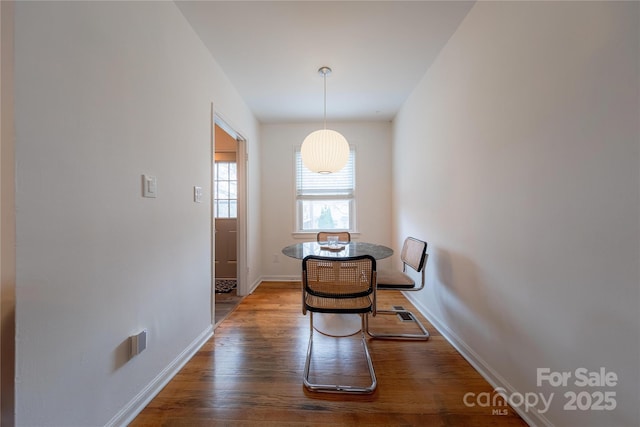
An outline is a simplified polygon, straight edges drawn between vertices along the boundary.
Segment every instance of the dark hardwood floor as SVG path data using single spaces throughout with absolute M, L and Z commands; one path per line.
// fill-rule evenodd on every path
M 378 388 L 372 395 L 350 395 L 307 392 L 302 385 L 302 376 L 309 335 L 309 319 L 301 314 L 299 283 L 265 282 L 252 294 L 244 298 L 237 308 L 216 328 L 215 334 L 180 372 L 149 404 L 132 423 L 131 427 L 162 426 L 467 426 L 527 426 L 510 407 L 471 407 L 465 404 L 463 398 L 466 393 L 492 393 L 493 389 L 445 339 L 423 318 L 432 338 L 425 342 L 395 341 L 368 339 L 368 343 L 378 379 Z M 324 375 L 340 370 L 342 379 L 358 381 L 362 365 L 359 335 L 343 338 L 332 338 L 315 333 L 314 344 L 318 357 L 313 360 L 313 374 Z M 394 305 L 414 308 L 399 292 L 379 292 L 379 307 L 384 308 Z M 398 321 L 397 316 L 377 316 L 371 323 L 385 329 L 408 326 Z

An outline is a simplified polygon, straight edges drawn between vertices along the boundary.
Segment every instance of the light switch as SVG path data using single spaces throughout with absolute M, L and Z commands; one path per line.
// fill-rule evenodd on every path
M 202 187 L 198 186 L 194 186 L 194 202 L 199 203 L 203 202 L 202 201 L 203 192 Z
M 157 198 L 157 180 L 155 176 L 144 174 L 143 177 L 143 197 L 153 198 Z

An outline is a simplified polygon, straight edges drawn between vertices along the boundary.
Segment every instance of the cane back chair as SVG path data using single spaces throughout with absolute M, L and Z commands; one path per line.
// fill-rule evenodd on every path
M 338 236 L 339 242 L 343 243 L 347 243 L 351 241 L 351 237 L 349 232 L 345 231 L 329 232 L 331 231 L 322 231 L 317 233 L 317 242 L 327 242 L 329 236 Z
M 428 258 L 428 253 L 426 255 L 427 243 L 412 237 L 407 237 L 404 242 L 400 257 L 403 264 L 402 271 L 389 269 L 380 269 L 377 273 L 377 290 L 388 291 L 386 290 L 401 291 L 418 291 L 424 288 L 425 282 L 425 265 Z M 390 310 L 384 310 L 374 309 L 377 314 L 388 315 L 397 315 L 404 321 L 414 322 L 420 330 L 420 333 L 377 333 L 371 330 L 368 318 L 365 318 L 365 330 L 372 338 L 391 339 L 424 340 L 428 340 L 429 336 L 429 332 L 419 320 L 412 312 L 401 307 L 395 307 Z M 421 275 L 421 280 L 419 286 L 407 272 L 407 265 Z
M 302 311 L 305 316 L 309 311 L 310 325 L 310 333 L 303 378 L 304 385 L 309 391 L 323 392 L 368 394 L 373 392 L 377 386 L 377 382 L 365 335 L 365 315 L 373 312 L 375 305 L 376 260 L 371 256 L 367 255 L 341 258 L 316 256 L 312 255 L 304 258 L 302 265 Z M 315 383 L 310 381 L 310 371 L 313 349 L 314 325 L 314 313 L 358 313 L 361 318 L 360 336 L 371 383 L 367 386 L 356 386 L 352 385 Z

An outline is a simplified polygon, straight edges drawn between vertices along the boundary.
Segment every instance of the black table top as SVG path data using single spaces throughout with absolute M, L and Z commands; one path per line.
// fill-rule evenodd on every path
M 393 254 L 393 250 L 386 246 L 370 243 L 353 241 L 348 243 L 343 243 L 339 244 L 339 249 L 329 249 L 326 243 L 313 242 L 305 242 L 293 244 L 282 249 L 283 254 L 293 258 L 302 259 L 309 255 L 313 255 L 340 258 L 366 255 L 370 255 L 377 259 L 387 258 Z

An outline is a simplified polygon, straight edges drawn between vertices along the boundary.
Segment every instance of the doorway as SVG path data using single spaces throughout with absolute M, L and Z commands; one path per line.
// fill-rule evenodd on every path
M 237 160 L 247 158 L 244 154 L 246 149 L 244 139 L 220 118 L 216 116 L 214 120 L 214 155 L 212 173 L 212 201 L 213 243 L 214 317 L 213 322 L 215 327 L 232 312 L 245 294 L 244 278 L 242 265 L 246 265 L 242 259 L 245 231 L 244 223 L 246 216 L 245 209 L 245 173 L 246 168 L 244 162 Z

